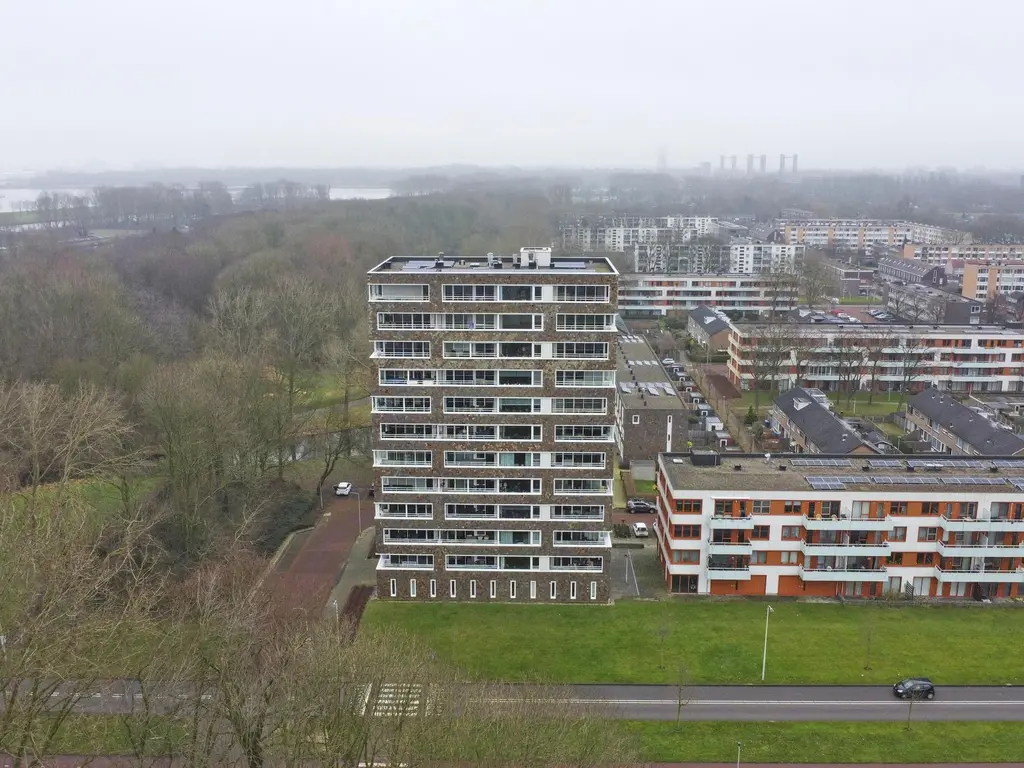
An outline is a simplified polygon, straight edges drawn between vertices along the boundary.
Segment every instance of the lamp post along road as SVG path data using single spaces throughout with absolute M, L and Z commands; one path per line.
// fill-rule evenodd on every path
M 740 768 L 741 751 L 742 745 L 741 741 L 737 741 L 737 751 L 736 768 Z
M 764 642 L 761 679 L 764 683 L 766 672 L 767 646 L 768 637 L 769 621 L 770 616 L 773 612 L 773 608 L 768 604 L 766 612 L 766 618 Z
M 361 516 L 361 494 L 354 491 L 350 491 L 350 495 L 356 496 L 357 500 L 357 519 L 358 533 L 362 533 Z

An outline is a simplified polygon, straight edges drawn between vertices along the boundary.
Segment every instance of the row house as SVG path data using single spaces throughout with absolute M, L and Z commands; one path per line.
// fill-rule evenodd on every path
M 658 509 L 657 546 L 666 586 L 670 592 L 709 595 L 881 598 L 890 595 L 936 598 L 1012 598 L 1024 595 L 1024 459 L 999 459 L 814 457 L 717 454 L 711 451 L 661 455 L 657 473 Z
M 927 387 L 958 393 L 1007 393 L 1024 391 L 1024 330 L 996 326 L 856 324 L 730 323 L 728 376 L 740 390 L 753 390 L 756 382 L 760 388 L 784 391 L 796 385 L 828 391 L 859 390 L 918 392 Z

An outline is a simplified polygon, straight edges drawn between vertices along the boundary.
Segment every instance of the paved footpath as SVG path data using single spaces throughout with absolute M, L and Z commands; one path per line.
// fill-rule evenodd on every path
M 1024 763 L 956 763 L 934 764 L 870 764 L 866 763 L 852 764 L 826 763 L 741 763 L 743 768 L 786 768 L 790 766 L 802 768 L 987 768 L 1015 766 L 1024 766 Z M 140 768 L 137 761 L 129 757 L 58 756 L 40 761 L 38 765 L 44 768 Z M 636 768 L 734 768 L 735 762 L 728 763 L 648 763 Z M 145 760 L 145 768 L 184 768 L 184 762 L 162 759 Z M 0 755 L 0 768 L 12 768 L 13 764 L 9 758 Z

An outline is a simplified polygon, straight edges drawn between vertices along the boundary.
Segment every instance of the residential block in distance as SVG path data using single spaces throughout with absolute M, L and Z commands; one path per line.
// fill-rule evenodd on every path
M 831 247 L 843 249 L 867 249 L 875 246 L 904 247 L 910 243 L 937 245 L 952 242 L 964 235 L 946 228 L 899 220 L 843 219 L 784 220 L 777 223 L 782 242 L 789 244 L 798 243 L 813 247 Z
M 1024 595 L 1024 459 L 1008 457 L 976 460 L 948 457 L 769 456 L 695 451 L 689 454 L 661 454 L 658 464 L 658 552 L 669 591 L 705 595 L 758 595 L 880 598 L 888 594 L 938 598 L 1010 598 Z
M 525 248 L 515 256 L 449 257 L 390 257 L 367 274 L 375 387 L 371 397 L 378 591 L 380 599 L 440 601 L 605 602 L 609 601 L 608 557 L 610 546 L 614 437 L 616 268 L 604 257 L 553 258 L 550 248 Z

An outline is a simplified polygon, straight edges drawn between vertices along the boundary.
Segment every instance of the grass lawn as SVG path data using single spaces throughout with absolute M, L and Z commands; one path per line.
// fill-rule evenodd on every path
M 313 409 L 342 404 L 345 398 L 345 394 L 343 386 L 336 375 L 319 374 L 313 382 L 311 388 L 304 392 L 303 408 Z M 350 386 L 348 395 L 350 404 L 369 397 L 368 389 L 358 386 Z
M 894 393 L 890 396 L 885 393 L 876 393 L 872 399 L 874 402 L 868 403 L 869 393 L 859 392 L 853 396 L 848 405 L 846 396 L 841 393 L 827 393 L 832 402 L 835 411 L 845 416 L 857 416 L 874 417 L 887 415 L 898 410 L 900 402 L 898 393 Z M 755 398 L 753 391 L 744 391 L 738 400 L 733 401 L 733 410 L 740 414 L 745 415 L 750 406 L 754 406 Z M 762 391 L 759 398 L 760 402 L 758 409 L 759 414 L 766 415 L 778 393 L 774 391 Z
M 1020 760 L 1024 742 L 1024 722 L 915 722 L 908 732 L 905 722 L 684 722 L 679 726 L 670 722 L 626 722 L 621 726 L 637 738 L 641 759 L 646 762 L 734 762 L 737 755 L 736 741 L 742 742 L 741 762 L 900 763 L 1010 762 Z
M 652 495 L 656 494 L 656 483 L 653 481 L 634 479 L 634 485 L 635 489 L 638 494 Z
M 375 625 L 394 625 L 421 637 L 434 652 L 473 674 L 509 681 L 640 683 L 672 683 L 680 664 L 685 664 L 693 684 L 759 683 L 764 632 L 765 603 L 754 602 L 663 601 L 622 601 L 612 606 L 370 603 L 363 620 Z M 1017 608 L 868 604 L 776 603 L 769 634 L 767 684 L 888 684 L 902 676 L 927 674 L 939 684 L 1024 684 L 1024 664 L 1019 651 L 1024 625 L 1024 611 Z M 870 632 L 870 669 L 864 669 Z

